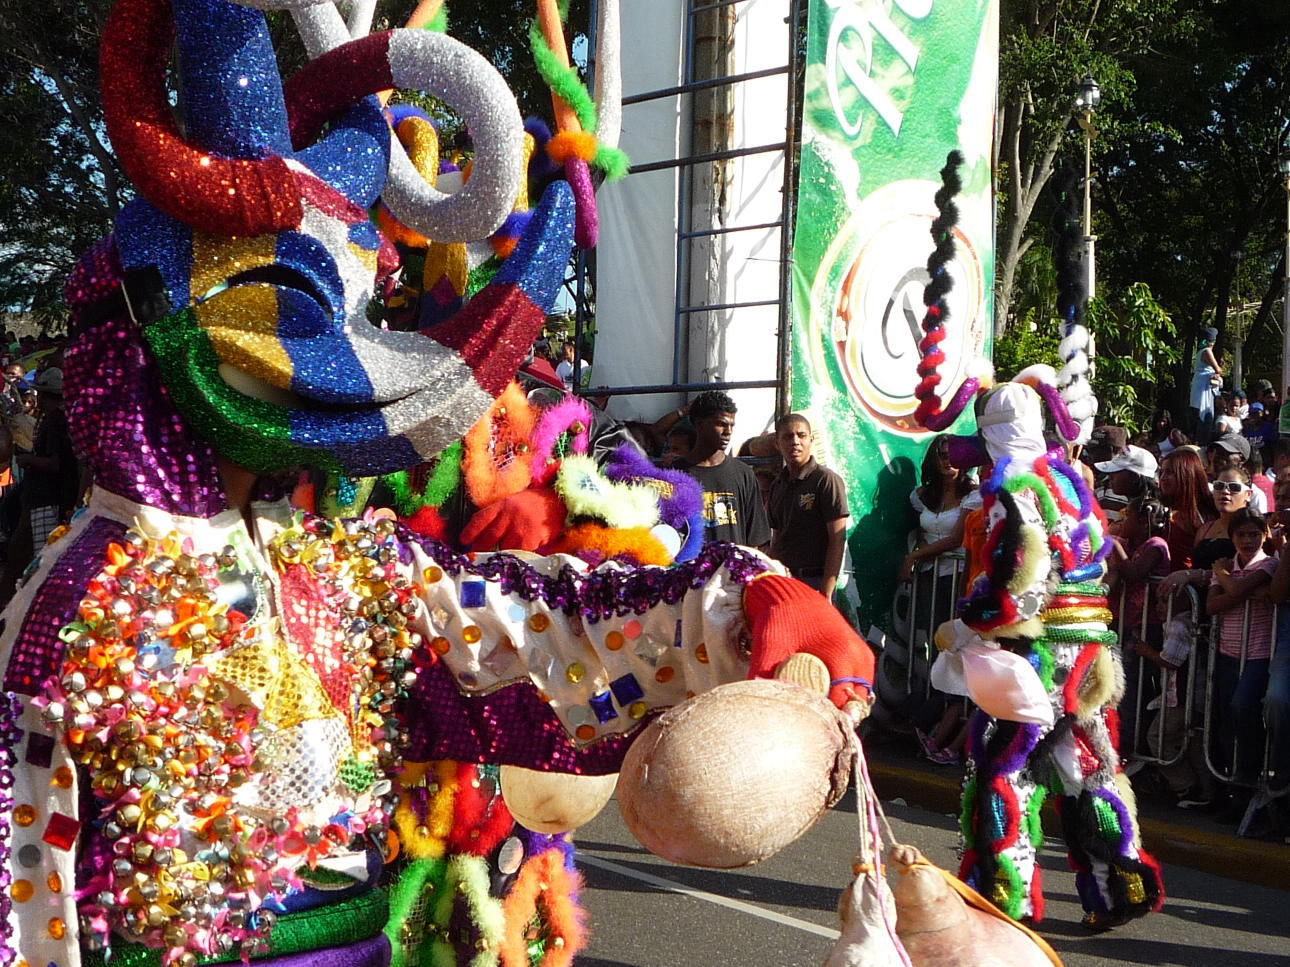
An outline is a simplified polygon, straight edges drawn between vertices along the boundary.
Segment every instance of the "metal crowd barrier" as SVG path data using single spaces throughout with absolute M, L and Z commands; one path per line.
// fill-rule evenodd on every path
M 1126 614 L 1127 587 L 1120 587 L 1116 629 L 1131 687 L 1127 705 L 1121 703 L 1121 758 L 1167 767 L 1178 763 L 1196 747 L 1193 763 L 1200 764 L 1219 782 L 1255 789 L 1266 788 L 1271 762 L 1270 738 L 1264 732 L 1258 776 L 1240 776 L 1237 766 L 1242 757 L 1241 736 L 1235 731 L 1230 749 L 1221 749 L 1220 721 L 1232 713 L 1218 703 L 1217 670 L 1222 624 L 1217 615 L 1206 615 L 1201 595 L 1190 585 L 1165 599 L 1165 618 L 1159 623 L 1165 634 L 1173 617 L 1184 610 L 1189 616 L 1190 646 L 1186 660 L 1175 668 L 1159 671 L 1143 656 L 1131 655 L 1129 642 L 1134 638 L 1147 641 L 1155 621 L 1154 594 L 1145 595 L 1141 614 Z M 1249 657 L 1251 620 L 1256 601 L 1247 601 L 1242 608 L 1237 680 L 1244 675 Z M 1272 606 L 1269 669 L 1277 649 L 1278 607 Z M 1171 709 L 1168 701 L 1171 677 L 1180 703 Z M 1158 699 L 1158 715 L 1149 719 L 1153 699 Z M 1148 683 L 1154 679 L 1160 684 L 1153 694 L 1148 693 Z M 1155 750 L 1150 748 L 1150 736 L 1156 737 Z
M 940 624 L 954 617 L 956 603 L 964 592 L 964 579 L 966 568 L 966 553 L 960 548 L 939 554 L 918 563 L 913 572 L 908 602 L 909 640 L 908 665 L 906 671 L 906 694 L 912 694 L 917 682 L 921 682 L 925 698 L 931 693 L 930 673 L 937 651 L 934 641 L 935 633 Z M 920 618 L 919 605 L 924 600 L 927 604 L 926 615 Z M 941 578 L 950 577 L 947 595 Z

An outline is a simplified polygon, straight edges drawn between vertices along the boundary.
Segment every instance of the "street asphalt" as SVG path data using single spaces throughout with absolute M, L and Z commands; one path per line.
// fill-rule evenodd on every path
M 647 853 L 625 830 L 614 801 L 576 836 L 584 885 L 582 901 L 589 913 L 590 940 L 578 967 L 818 967 L 827 956 L 837 931 L 836 900 L 848 882 L 858 834 L 853 794 L 849 794 L 801 839 L 767 861 L 735 872 L 682 868 Z M 1162 967 L 1286 967 L 1290 962 L 1290 892 L 1165 862 L 1169 898 L 1163 911 L 1103 935 L 1091 935 L 1079 925 L 1081 913 L 1064 855 L 1050 843 L 1042 853 L 1049 912 L 1039 929 L 1069 967 L 1104 965 L 1158 965 Z M 884 804 L 898 838 L 918 846 L 931 861 L 955 869 L 955 821 L 948 813 L 910 806 L 898 798 Z M 884 795 L 882 777 L 874 776 L 879 795 Z

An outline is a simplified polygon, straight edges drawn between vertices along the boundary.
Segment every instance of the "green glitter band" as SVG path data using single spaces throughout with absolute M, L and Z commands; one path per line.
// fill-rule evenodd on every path
M 219 359 L 206 333 L 200 328 L 194 310 L 188 307 L 169 314 L 144 329 L 144 336 L 160 367 L 163 382 L 186 420 L 223 455 L 254 472 L 265 472 L 300 466 L 312 466 L 330 472 L 341 472 L 340 463 L 326 451 L 306 449 L 291 442 L 287 410 L 236 391 L 218 375 Z
M 1115 631 L 1045 626 L 1044 638 L 1051 642 L 1058 643 L 1099 643 L 1110 646 L 1116 644 L 1117 638 Z
M 374 888 L 359 895 L 337 903 L 295 913 L 280 915 L 270 935 L 268 958 L 348 946 L 376 935 L 388 919 L 389 906 L 385 890 Z M 82 950 L 82 967 L 161 967 L 163 951 L 113 937 L 110 962 L 102 951 Z M 228 953 L 198 959 L 200 965 L 230 963 L 241 959 L 240 949 Z
M 1055 594 L 1060 595 L 1073 595 L 1106 598 L 1107 588 L 1102 583 L 1089 581 L 1077 583 L 1058 583 Z
M 1118 846 L 1122 837 L 1122 833 L 1119 817 L 1113 807 L 1101 797 L 1093 796 L 1093 806 L 1096 817 L 1099 834 L 1104 841 Z

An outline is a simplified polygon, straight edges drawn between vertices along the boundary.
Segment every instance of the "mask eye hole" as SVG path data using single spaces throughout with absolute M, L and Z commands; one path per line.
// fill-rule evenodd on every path
M 223 291 L 240 285 L 263 284 L 299 291 L 317 303 L 329 320 L 333 318 L 332 306 L 313 281 L 298 271 L 287 266 L 279 264 L 270 264 L 247 269 L 228 278 L 225 282 L 213 287 L 197 301 L 203 302 Z

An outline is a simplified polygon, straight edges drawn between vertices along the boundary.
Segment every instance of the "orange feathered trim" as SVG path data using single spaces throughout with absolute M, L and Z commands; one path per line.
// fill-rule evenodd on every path
M 530 442 L 535 423 L 535 414 L 524 393 L 516 383 L 511 382 L 483 418 L 466 433 L 463 471 L 469 496 L 478 508 L 483 508 L 505 497 L 526 489 L 531 479 L 532 448 Z
M 574 903 L 573 894 L 579 885 L 579 877 L 565 869 L 563 851 L 554 847 L 525 861 L 515 883 L 503 903 L 505 923 L 500 950 L 502 967 L 529 967 L 527 934 L 534 917 L 540 914 L 545 922 L 545 953 L 539 967 L 568 967 L 585 945 L 586 933 L 582 921 L 582 910 Z
M 557 164 L 561 165 L 571 157 L 576 157 L 589 163 L 595 159 L 598 147 L 595 135 L 584 131 L 563 131 L 552 136 L 546 144 L 546 151 L 550 159 Z
M 607 560 L 623 555 L 629 557 L 639 565 L 651 565 L 666 566 L 672 563 L 672 558 L 659 540 L 643 527 L 612 529 L 597 523 L 585 522 L 573 526 L 564 531 L 550 547 L 548 553 L 575 554 L 586 551 L 596 551 Z

